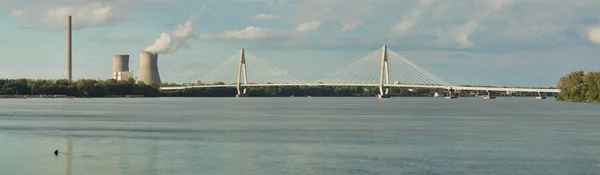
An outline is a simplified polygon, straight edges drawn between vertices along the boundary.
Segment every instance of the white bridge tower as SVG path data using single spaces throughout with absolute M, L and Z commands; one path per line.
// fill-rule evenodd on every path
M 387 45 L 384 45 L 382 51 L 382 57 L 381 66 L 380 70 L 381 70 L 380 74 L 379 85 L 379 91 L 380 93 L 378 95 L 379 98 L 389 98 L 391 97 L 389 93 L 389 88 L 386 88 L 384 92 L 384 74 L 385 76 L 385 83 L 389 85 L 390 84 L 389 67 L 387 53 Z
M 236 89 L 237 87 L 237 93 L 236 97 L 247 97 L 246 90 L 245 86 L 242 90 L 241 81 L 242 75 L 243 73 L 243 79 L 244 85 L 247 85 L 247 77 L 246 62 L 244 49 L 242 48 L 240 52 L 240 58 L 239 63 L 237 80 L 237 84 Z

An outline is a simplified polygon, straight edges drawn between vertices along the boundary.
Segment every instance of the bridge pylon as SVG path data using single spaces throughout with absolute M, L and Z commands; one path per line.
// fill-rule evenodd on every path
M 539 92 L 538 91 L 538 96 L 535 98 L 539 100 L 546 99 L 545 93 Z
M 387 54 L 387 45 L 384 45 L 382 51 L 382 56 L 381 67 L 379 83 L 379 91 L 378 98 L 389 98 L 391 97 L 389 93 L 389 88 L 386 88 L 384 92 L 384 75 L 385 77 L 385 82 L 386 84 L 390 84 L 389 69 L 388 59 Z
M 240 58 L 238 70 L 237 87 L 236 85 L 237 91 L 236 97 L 247 97 L 246 90 L 245 86 L 242 90 L 242 75 L 243 77 L 243 81 L 244 85 L 247 85 L 247 74 L 246 65 L 245 52 L 243 48 L 240 51 Z

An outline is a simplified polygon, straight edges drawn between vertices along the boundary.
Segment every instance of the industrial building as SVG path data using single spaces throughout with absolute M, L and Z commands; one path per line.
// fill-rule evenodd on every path
M 161 82 L 157 64 L 158 54 L 146 51 L 140 51 L 140 66 L 138 75 L 136 79 L 133 72 L 130 70 L 129 65 L 130 55 L 113 55 L 113 68 L 112 72 L 111 79 L 120 80 L 127 80 L 133 78 L 138 82 L 142 82 L 149 85 L 152 84 L 160 84 Z
M 121 80 L 127 80 L 131 78 L 134 78 L 133 74 L 134 73 L 129 70 L 129 55 L 113 55 L 113 64 L 112 79 Z
M 161 82 L 157 64 L 158 54 L 147 51 L 140 51 L 140 64 L 139 73 L 137 78 L 137 82 L 143 82 L 146 84 L 160 84 Z M 129 68 L 130 55 L 113 55 L 113 68 L 111 76 L 111 79 L 122 80 L 127 80 L 131 78 L 135 78 L 133 72 Z M 72 26 L 72 17 L 68 15 L 67 20 L 67 44 L 66 75 L 66 80 L 72 81 Z
M 157 53 L 153 53 L 148 51 L 141 51 L 140 54 L 140 65 L 138 77 L 137 81 L 139 82 L 143 82 L 146 84 L 160 84 L 161 82 L 157 63 L 158 55 Z

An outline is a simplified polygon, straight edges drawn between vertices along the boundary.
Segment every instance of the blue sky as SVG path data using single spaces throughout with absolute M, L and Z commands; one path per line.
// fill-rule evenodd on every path
M 131 54 L 130 68 L 136 73 L 138 66 L 139 52 L 154 44 L 164 31 L 173 42 L 154 48 L 160 50 L 159 65 L 161 77 L 165 82 L 192 82 L 205 76 L 209 71 L 235 54 L 242 48 L 308 82 L 321 78 L 379 48 L 384 44 L 413 62 L 452 84 L 540 86 L 554 86 L 561 76 L 573 70 L 600 71 L 600 45 L 600 5 L 597 0 L 360 0 L 75 0 L 0 0 L 0 50 L 1 55 L 0 76 L 8 78 L 63 78 L 65 65 L 65 24 L 67 15 L 73 15 L 74 30 L 73 43 L 73 78 L 78 79 L 82 78 L 105 79 L 111 75 L 112 54 Z

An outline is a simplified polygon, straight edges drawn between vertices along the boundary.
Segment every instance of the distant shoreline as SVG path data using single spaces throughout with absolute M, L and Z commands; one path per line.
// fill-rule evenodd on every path
M 0 99 L 71 99 L 75 98 L 78 99 L 101 98 L 237 98 L 234 96 L 198 96 L 194 97 L 190 96 L 166 96 L 150 97 L 146 97 L 142 95 L 116 95 L 100 97 L 82 97 L 59 95 L 0 95 Z M 313 96 L 255 96 L 243 97 L 246 98 L 325 98 L 344 98 L 348 97 L 359 98 L 374 98 L 374 96 Z M 442 98 L 444 97 L 422 96 L 391 96 L 397 98 Z M 499 98 L 508 98 L 531 97 L 535 96 L 496 96 Z M 482 97 L 470 96 L 462 96 L 458 98 L 480 98 Z M 600 102 L 582 102 L 585 103 L 600 103 Z
M 91 97 L 78 97 L 74 96 L 58 95 L 0 95 L 0 99 L 5 99 L 24 98 L 93 98 Z M 109 95 L 111 96 L 99 97 L 92 97 L 95 98 L 144 98 L 144 96 L 142 95 Z

